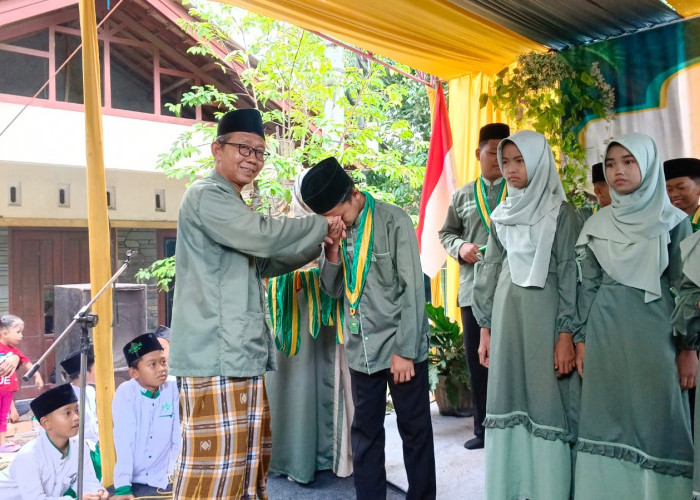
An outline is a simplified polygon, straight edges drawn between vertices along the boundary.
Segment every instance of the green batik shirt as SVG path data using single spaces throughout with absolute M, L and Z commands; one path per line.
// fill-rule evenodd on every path
M 370 267 L 357 311 L 360 331 L 351 334 L 348 324 L 350 314 L 345 289 L 342 265 L 328 262 L 323 253 L 320 262 L 321 288 L 334 298 L 343 298 L 345 306 L 345 323 L 344 334 L 346 351 L 349 367 L 354 370 L 369 374 L 390 368 L 391 357 L 395 354 L 418 363 L 427 360 L 429 331 L 425 307 L 425 294 L 417 241 L 414 226 L 409 216 L 398 207 L 376 200 L 374 212 L 374 237 Z M 354 224 L 347 229 L 346 249 L 351 263 L 358 231 Z
M 474 265 L 463 261 L 459 256 L 459 249 L 463 243 L 474 243 L 480 247 L 487 244 L 488 233 L 482 221 L 477 208 L 477 202 L 474 195 L 474 185 L 478 179 L 463 186 L 453 194 L 446 219 L 442 228 L 439 232 L 440 242 L 450 255 L 460 263 L 460 279 L 458 299 L 458 307 L 472 306 L 474 274 Z M 503 177 L 490 184 L 485 179 L 486 192 L 489 204 L 493 211 L 497 205 Z

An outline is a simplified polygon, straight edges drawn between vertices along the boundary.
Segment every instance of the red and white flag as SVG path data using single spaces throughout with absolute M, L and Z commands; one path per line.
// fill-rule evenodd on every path
M 418 225 L 416 229 L 423 272 L 432 278 L 437 274 L 446 261 L 447 253 L 440 242 L 438 232 L 442 227 L 445 221 L 454 188 L 453 175 L 453 149 L 451 132 L 445 98 L 441 85 L 439 83 L 436 95 L 435 112 L 433 123 L 424 182 L 421 197 Z

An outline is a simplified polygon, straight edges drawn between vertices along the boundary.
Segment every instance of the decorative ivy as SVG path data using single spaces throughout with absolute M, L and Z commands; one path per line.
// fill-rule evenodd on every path
M 588 71 L 577 71 L 558 53 L 552 52 L 544 54 L 529 52 L 518 56 L 516 66 L 508 67 L 497 74 L 492 91 L 479 97 L 482 109 L 490 101 L 501 110 L 520 128 L 530 127 L 544 135 L 553 149 L 564 188 L 570 201 L 579 207 L 586 199 L 583 188 L 587 176 L 586 151 L 578 139 L 578 126 L 587 111 L 610 122 L 614 117 L 614 90 L 605 80 L 596 61 Z

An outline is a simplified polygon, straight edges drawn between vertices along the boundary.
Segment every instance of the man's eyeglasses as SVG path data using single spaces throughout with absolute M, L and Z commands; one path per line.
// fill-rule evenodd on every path
M 262 161 L 269 157 L 270 153 L 264 150 L 260 149 L 256 149 L 244 144 L 223 141 L 220 143 L 234 146 L 238 146 L 238 150 L 241 155 L 245 157 L 250 157 L 254 152 L 257 159 Z

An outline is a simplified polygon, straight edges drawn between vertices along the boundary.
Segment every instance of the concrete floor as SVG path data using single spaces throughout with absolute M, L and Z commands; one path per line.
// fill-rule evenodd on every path
M 473 436 L 473 418 L 440 417 L 435 402 L 431 406 L 436 460 L 437 500 L 479 500 L 483 498 L 484 486 L 484 450 L 466 450 L 462 443 Z M 269 500 L 355 500 L 353 477 L 339 478 L 327 471 L 317 473 L 316 481 L 308 485 L 302 485 L 289 481 L 285 476 L 271 475 L 268 481 Z M 396 425 L 395 413 L 386 416 L 385 424 L 386 432 L 386 459 L 387 479 L 391 484 L 387 494 L 387 500 L 401 500 L 407 487 L 407 483 L 402 454 L 402 446 Z M 0 470 L 10 464 L 14 454 L 0 454 Z M 37 433 L 31 432 L 11 439 L 23 444 L 35 437 Z
M 468 450 L 463 447 L 464 442 L 473 436 L 473 418 L 446 417 L 439 415 L 436 404 L 432 403 L 431 407 L 436 465 L 437 500 L 479 500 L 483 498 L 484 490 L 484 450 Z M 386 417 L 385 423 L 386 433 L 386 459 L 387 479 L 393 484 L 405 491 L 407 487 L 406 473 L 403 464 L 401 440 L 397 430 L 395 413 Z

